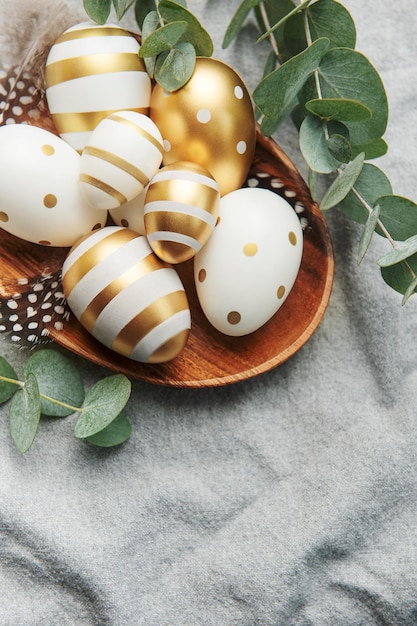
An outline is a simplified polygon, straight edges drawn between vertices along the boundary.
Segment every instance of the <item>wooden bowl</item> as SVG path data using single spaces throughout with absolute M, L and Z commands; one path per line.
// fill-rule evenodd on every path
M 67 313 L 68 319 L 63 323 L 45 322 L 44 331 L 53 341 L 74 353 L 112 371 L 124 373 L 129 377 L 161 385 L 179 387 L 208 387 L 224 385 L 244 380 L 270 370 L 287 360 L 305 344 L 317 328 L 328 305 L 334 277 L 334 262 L 330 236 L 323 214 L 313 200 L 303 179 L 291 161 L 274 141 L 264 137 L 258 130 L 256 153 L 246 184 L 261 186 L 280 194 L 290 202 L 299 215 L 304 233 L 304 248 L 301 266 L 296 282 L 286 301 L 270 321 L 257 331 L 244 337 L 228 337 L 215 330 L 205 317 L 199 305 L 194 284 L 192 260 L 176 267 L 185 286 L 191 310 L 192 326 L 188 344 L 180 355 L 168 363 L 155 365 L 138 363 L 111 351 L 94 339 L 80 324 L 72 314 Z M 14 312 L 7 306 L 11 299 L 23 303 L 41 276 L 50 275 L 57 283 L 63 261 L 69 249 L 46 247 L 26 242 L 11 235 L 0 229 L 0 293 L 3 315 Z M 53 132 L 54 127 L 43 103 L 42 116 L 33 123 Z

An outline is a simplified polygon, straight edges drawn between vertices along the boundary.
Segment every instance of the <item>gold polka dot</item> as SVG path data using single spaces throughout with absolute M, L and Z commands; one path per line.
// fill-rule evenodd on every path
M 10 219 L 9 218 L 6 212 L 0 211 L 0 221 L 2 222 L 6 222 Z
M 124 227 L 128 228 L 129 227 L 129 223 L 128 220 L 123 218 L 121 221 L 121 225 Z
M 241 316 L 239 312 L 235 311 L 231 311 L 228 315 L 227 317 L 227 321 L 232 325 L 237 325 L 241 320 Z
M 294 232 L 292 231 L 290 231 L 288 237 L 290 242 L 294 247 L 297 243 L 297 238 Z
M 57 199 L 55 195 L 53 194 L 48 194 L 44 197 L 43 202 L 45 207 L 47 208 L 51 208 L 55 207 L 57 203 Z
M 54 147 L 48 144 L 44 144 L 41 149 L 44 155 L 50 156 L 54 154 L 55 152 L 55 151 Z
M 204 281 L 206 278 L 207 274 L 205 269 L 201 269 L 198 274 L 198 279 L 200 283 L 204 282 Z
M 285 286 L 281 285 L 278 289 L 277 291 L 277 295 L 278 299 L 282 299 L 286 291 Z
M 243 247 L 243 251 L 246 256 L 252 256 L 256 255 L 257 251 L 258 251 L 258 247 L 256 243 L 251 242 L 244 245 L 246 246 Z
M 51 242 L 47 240 L 40 240 L 38 243 L 41 245 L 50 246 L 51 244 Z

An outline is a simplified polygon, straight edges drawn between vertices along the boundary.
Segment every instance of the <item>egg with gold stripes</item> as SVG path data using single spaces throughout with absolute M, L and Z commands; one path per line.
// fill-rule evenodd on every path
M 80 183 L 83 194 L 94 207 L 105 209 L 114 209 L 130 201 L 140 194 L 160 167 L 164 150 L 161 134 L 152 120 L 146 115 L 130 111 L 121 111 L 110 115 L 100 122 L 91 135 L 81 155 L 80 168 Z
M 214 229 L 219 211 L 220 193 L 218 184 L 205 168 L 190 162 L 179 162 L 162 168 L 152 178 L 146 194 L 144 208 L 144 221 L 147 238 L 155 254 L 165 261 L 174 264 L 186 261 L 194 256 L 206 244 Z
M 70 309 L 83 326 L 100 342 L 112 350 L 133 360 L 146 363 L 161 363 L 174 359 L 183 349 L 187 342 L 191 325 L 191 317 L 187 298 L 181 281 L 175 269 L 162 261 L 153 253 L 145 236 L 120 226 L 107 226 L 79 240 L 70 251 L 63 264 L 62 279 L 64 292 Z
M 91 22 L 85 22 L 67 29 L 52 45 L 47 58 L 45 72 L 46 97 L 50 113 L 60 136 L 81 153 L 88 140 L 90 134 L 101 120 L 116 111 L 129 110 L 147 114 L 149 109 L 151 90 L 151 83 L 143 61 L 138 55 L 139 45 L 135 37 L 122 27 L 111 24 L 98 25 Z

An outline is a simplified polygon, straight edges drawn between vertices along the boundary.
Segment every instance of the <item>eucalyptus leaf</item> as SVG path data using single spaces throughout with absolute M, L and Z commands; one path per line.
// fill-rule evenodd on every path
M 19 385 L 12 383 L 6 381 L 0 380 L 0 404 L 2 404 L 9 400 L 17 391 L 19 389 Z M 17 381 L 18 377 L 14 369 L 10 363 L 4 358 L 0 356 L 0 376 Z
M 149 36 L 144 39 L 140 47 L 139 52 L 139 57 L 150 57 L 155 56 L 172 47 L 177 43 L 188 27 L 187 22 L 183 21 L 169 23 L 152 32 Z
M 344 136 L 336 133 L 331 135 L 327 141 L 327 146 L 330 153 L 335 159 L 343 163 L 347 163 L 352 160 L 352 151 L 350 143 L 348 139 Z
M 106 448 L 120 445 L 126 441 L 130 437 L 132 429 L 132 425 L 123 412 L 105 428 L 97 433 L 85 439 L 88 442 L 96 446 Z
M 237 37 L 248 14 L 251 10 L 259 4 L 263 0 L 243 0 L 238 7 L 235 12 L 227 28 L 223 39 L 222 46 L 224 49 L 228 47 L 233 40 Z
M 260 6 L 259 4 L 255 7 L 254 12 L 260 29 L 262 33 L 266 32 L 267 28 L 264 21 L 264 17 L 266 14 L 267 23 L 268 25 L 277 23 L 295 8 L 295 3 L 291 0 L 281 0 L 278 2 L 275 0 L 264 0 Z M 274 30 L 272 35 L 279 50 L 279 57 L 281 63 L 293 56 L 286 48 L 284 38 L 284 29 L 286 22 L 284 22 L 283 26 L 279 27 Z
M 318 67 L 328 48 L 329 40 L 321 37 L 304 51 L 283 64 L 260 81 L 253 93 L 253 98 L 256 104 L 265 116 L 270 119 L 278 125 L 284 120 L 289 108 L 296 99 L 299 91 L 307 79 Z
M 135 7 L 135 18 L 139 27 L 143 32 L 143 27 L 144 21 L 147 15 L 151 12 L 156 12 L 156 4 L 155 0 L 136 0 Z
M 402 300 L 402 305 L 404 306 L 412 295 L 415 293 L 417 286 L 417 276 L 415 276 L 410 282 L 410 283 L 406 291 Z
M 356 100 L 344 98 L 321 98 L 308 101 L 305 105 L 306 109 L 311 113 L 325 120 L 335 120 L 343 122 L 360 122 L 371 118 L 372 114 L 369 108 Z
M 339 203 L 338 208 L 351 219 L 361 224 L 365 224 L 369 216 L 369 208 L 372 210 L 381 196 L 392 193 L 392 188 L 389 180 L 382 170 L 373 164 L 365 163 L 352 191 Z
M 354 185 L 363 167 L 364 161 L 364 154 L 362 153 L 352 161 L 342 171 L 329 187 L 324 195 L 320 204 L 322 210 L 324 211 L 334 207 L 346 197 Z
M 99 24 L 104 24 L 107 20 L 110 14 L 111 10 L 112 0 L 83 0 L 84 8 L 86 12 L 90 19 Z
M 178 43 L 168 51 L 162 53 L 158 56 L 155 68 L 155 78 L 162 88 L 170 92 L 176 91 L 187 83 L 194 71 L 196 59 L 196 54 L 193 46 L 189 43 Z
M 395 241 L 404 241 L 417 232 L 417 204 L 408 198 L 396 195 L 386 195 L 377 199 L 381 209 L 380 220 Z
M 377 204 L 370 213 L 361 237 L 359 245 L 358 260 L 358 265 L 361 263 L 369 248 L 375 229 L 377 225 L 380 213 L 380 208 Z
M 9 425 L 12 438 L 19 452 L 24 453 L 30 448 L 36 436 L 38 428 L 41 412 L 41 403 L 37 381 L 34 374 L 30 373 L 26 377 L 24 387 L 17 392 L 11 399 L 9 410 Z
M 327 37 L 329 40 L 329 49 L 343 47 L 354 49 L 356 42 L 356 30 L 355 25 L 351 16 L 347 9 L 341 4 L 332 0 L 319 0 L 310 5 L 305 12 L 309 29 L 310 35 L 313 41 L 321 37 Z M 297 54 L 307 46 L 307 42 L 305 30 L 304 14 L 297 14 L 289 19 L 285 25 L 284 34 L 284 38 L 286 46 L 293 54 Z
M 99 381 L 90 389 L 86 395 L 82 411 L 75 425 L 74 431 L 75 437 L 84 439 L 91 436 L 101 431 L 105 428 L 115 419 L 116 419 L 124 408 L 129 398 L 131 391 L 131 383 L 123 374 L 116 374 L 105 378 Z
M 57 401 L 73 407 L 69 408 L 42 398 L 41 403 L 41 411 L 44 415 L 56 417 L 65 417 L 74 413 L 74 409 L 82 406 L 85 394 L 81 375 L 77 366 L 72 360 L 56 350 L 48 349 L 43 349 L 33 353 L 26 361 L 23 372 L 25 377 L 31 373 L 36 376 L 40 393 Z
M 213 43 L 211 37 L 198 20 L 189 10 L 172 0 L 160 0 L 158 9 L 163 18 L 166 22 L 183 21 L 187 22 L 188 26 L 186 34 L 186 39 L 181 40 L 181 43 L 186 42 L 192 44 L 195 50 L 196 56 L 205 56 L 210 57 L 213 53 Z
M 160 24 L 158 15 L 156 11 L 150 11 L 145 17 L 143 21 L 142 28 L 142 41 L 145 41 L 152 33 L 158 29 Z M 154 78 L 156 62 L 157 57 L 155 56 L 144 57 L 144 61 L 147 72 L 150 78 Z M 139 50 L 139 56 L 140 54 L 140 48 Z
M 405 260 L 409 257 L 417 253 L 417 234 L 416 234 L 401 242 L 396 244 L 394 248 L 384 255 L 378 259 L 378 263 L 380 267 L 387 267 L 395 264 Z
M 266 31 L 264 32 L 262 36 L 258 38 L 257 43 L 261 42 L 263 40 L 270 35 L 276 30 L 283 26 L 288 19 L 290 19 L 293 15 L 298 14 L 310 4 L 312 0 L 304 0 L 299 4 L 294 6 L 294 7 L 290 12 L 285 14 L 281 19 L 274 23 L 274 25 Z
M 386 284 L 396 291 L 404 295 L 406 294 L 410 286 L 410 283 L 417 274 L 417 253 L 407 259 L 407 261 L 390 266 L 381 268 L 381 274 Z
M 388 148 L 387 144 L 384 139 L 380 138 L 376 140 L 363 145 L 356 145 L 353 149 L 353 157 L 357 156 L 361 152 L 365 152 L 365 159 L 368 160 L 376 159 L 386 154 Z
M 300 150 L 306 162 L 311 169 L 319 173 L 329 173 L 334 171 L 341 165 L 342 161 L 336 159 L 330 151 L 328 145 L 327 128 L 326 123 L 319 118 L 313 115 L 307 115 L 304 120 L 300 128 L 299 137 Z
M 115 9 L 116 15 L 118 20 L 121 20 L 130 7 L 134 4 L 135 0 L 113 0 L 113 5 Z

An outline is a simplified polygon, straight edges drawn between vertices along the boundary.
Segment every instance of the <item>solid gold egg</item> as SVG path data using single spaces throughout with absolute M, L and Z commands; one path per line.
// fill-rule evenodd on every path
M 254 156 L 256 139 L 254 110 L 250 95 L 246 86 L 235 70 L 225 63 L 217 59 L 202 57 L 197 59 L 195 69 L 191 78 L 183 88 L 171 93 L 165 91 L 158 85 L 153 89 L 150 105 L 150 116 L 158 127 L 164 140 L 165 154 L 162 164 L 166 165 L 179 161 L 188 161 L 196 163 L 208 170 L 219 185 L 221 196 L 242 186 Z

